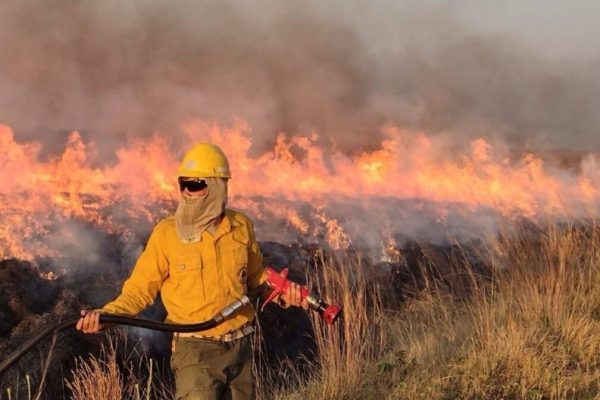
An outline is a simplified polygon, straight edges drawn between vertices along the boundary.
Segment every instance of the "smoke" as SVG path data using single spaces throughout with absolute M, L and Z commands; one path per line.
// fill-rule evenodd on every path
M 482 30 L 466 17 L 473 4 L 467 1 L 464 6 L 440 2 L 292 2 L 264 1 L 259 4 L 229 1 L 122 1 L 26 0 L 0 3 L 0 121 L 15 128 L 19 140 L 42 140 L 48 153 L 62 150 L 68 132 L 77 128 L 85 139 L 97 139 L 100 159 L 105 159 L 130 136 L 146 135 L 159 131 L 183 142 L 180 126 L 191 118 L 227 122 L 238 116 L 252 127 L 256 152 L 271 146 L 277 133 L 306 134 L 315 129 L 323 142 L 334 142 L 345 151 L 377 147 L 381 125 L 388 123 L 450 137 L 457 147 L 480 135 L 521 148 L 555 147 L 582 150 L 599 147 L 600 91 L 597 54 L 584 59 L 552 57 L 508 34 Z

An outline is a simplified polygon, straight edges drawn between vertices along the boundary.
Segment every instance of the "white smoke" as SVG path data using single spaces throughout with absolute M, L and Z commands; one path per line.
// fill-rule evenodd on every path
M 282 2 L 273 0 L 256 3 L 229 1 L 121 1 L 25 0 L 17 2 L 3 1 L 0 6 L 0 121 L 15 128 L 19 139 L 43 140 L 47 153 L 61 149 L 67 133 L 77 128 L 87 138 L 100 138 L 100 160 L 106 160 L 125 137 L 162 131 L 177 137 L 180 125 L 192 117 L 227 122 L 234 116 L 248 121 L 254 132 L 257 152 L 270 145 L 279 131 L 305 134 L 316 129 L 324 142 L 334 141 L 347 151 L 377 146 L 381 124 L 390 123 L 434 134 L 445 133 L 461 144 L 475 137 L 499 138 L 518 148 L 556 147 L 583 150 L 599 147 L 600 82 L 597 32 L 585 32 L 593 6 L 586 1 L 587 12 L 571 12 L 556 2 L 507 2 L 500 6 L 485 2 L 385 1 Z M 565 49 L 578 38 L 589 43 L 578 51 Z M 566 14 L 564 18 L 546 16 L 548 6 Z M 534 21 L 519 20 L 519 9 L 534 17 Z M 572 39 L 557 41 L 568 33 Z

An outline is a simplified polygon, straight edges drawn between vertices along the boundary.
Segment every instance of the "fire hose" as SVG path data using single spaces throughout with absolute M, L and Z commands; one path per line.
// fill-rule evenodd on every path
M 194 324 L 177 324 L 167 323 L 151 320 L 108 314 L 100 314 L 100 323 L 132 326 L 161 331 L 185 333 L 203 331 L 213 328 L 228 318 L 244 306 L 250 304 L 250 300 L 245 294 L 241 299 L 237 300 L 218 313 L 210 320 Z M 75 326 L 81 317 L 77 316 L 72 316 L 46 327 L 33 337 L 26 341 L 4 360 L 0 364 L 0 376 L 34 346 L 46 337 L 52 334 L 58 333 Z M 303 286 L 300 291 L 302 301 L 306 299 L 309 307 L 319 313 L 328 325 L 333 325 L 341 315 L 342 308 L 328 304 L 315 293 L 310 292 Z M 267 284 L 272 291 L 263 304 L 262 309 L 278 296 L 286 292 L 292 282 L 287 279 L 288 269 L 283 269 L 280 273 L 269 267 L 266 268 L 267 276 Z
M 237 300 L 222 310 L 210 320 L 203 322 L 192 324 L 174 324 L 145 319 L 108 314 L 100 314 L 100 323 L 132 326 L 161 331 L 170 332 L 195 332 L 208 330 L 218 325 L 227 319 L 242 307 L 250 304 L 250 299 L 244 295 L 241 299 Z M 17 361 L 34 346 L 46 337 L 52 334 L 58 333 L 75 326 L 82 316 L 72 316 L 46 327 L 33 337 L 26 341 L 3 361 L 0 364 L 0 376 L 13 364 Z

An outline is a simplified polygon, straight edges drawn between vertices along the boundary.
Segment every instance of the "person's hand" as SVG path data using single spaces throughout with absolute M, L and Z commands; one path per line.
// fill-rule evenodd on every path
M 302 286 L 292 281 L 285 292 L 280 295 L 280 305 L 283 301 L 283 307 L 286 308 L 290 306 L 302 307 L 303 309 L 307 310 L 309 307 L 307 299 L 302 299 L 301 292 Z
M 102 326 L 100 323 L 100 312 L 93 310 L 81 310 L 81 317 L 77 323 L 76 328 L 78 330 L 80 330 L 87 334 L 97 333 L 104 328 Z

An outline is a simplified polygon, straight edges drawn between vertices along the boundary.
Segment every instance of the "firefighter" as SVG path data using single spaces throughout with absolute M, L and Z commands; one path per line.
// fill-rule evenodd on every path
M 159 222 L 155 227 L 129 278 L 125 282 L 119 296 L 99 310 L 83 310 L 76 328 L 86 333 L 95 333 L 103 329 L 98 320 L 101 312 L 135 316 L 153 302 L 159 292 L 168 314 L 166 321 L 174 323 L 189 324 L 208 320 L 227 305 L 245 294 L 257 295 L 266 290 L 263 260 L 256 238 L 252 221 L 243 213 L 226 208 L 229 179 L 231 175 L 228 161 L 222 150 L 213 144 L 203 143 L 196 146 L 185 155 L 178 169 L 178 180 L 181 196 L 175 214 Z M 237 400 L 253 398 L 252 353 L 251 339 L 254 328 L 252 323 L 255 315 L 252 305 L 248 305 L 223 323 L 207 331 L 188 334 L 173 334 L 171 363 L 176 379 L 176 399 L 232 399 Z M 296 306 L 308 307 L 306 300 L 301 301 L 300 286 L 294 283 L 278 301 L 283 307 Z

